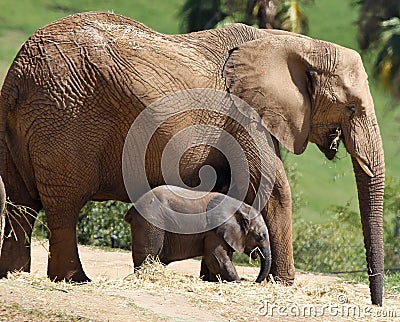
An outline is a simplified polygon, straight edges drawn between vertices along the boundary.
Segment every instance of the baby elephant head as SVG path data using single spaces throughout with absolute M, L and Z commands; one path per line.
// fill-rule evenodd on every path
M 254 259 L 260 254 L 261 264 L 260 272 L 256 280 L 257 284 L 261 282 L 268 276 L 271 265 L 271 254 L 268 230 L 264 221 L 260 213 L 253 207 L 228 196 L 220 195 L 210 200 L 207 209 L 207 220 L 209 224 L 214 224 L 216 233 L 226 241 L 235 251 L 246 254 Z M 223 207 L 217 208 L 222 203 L 223 201 Z

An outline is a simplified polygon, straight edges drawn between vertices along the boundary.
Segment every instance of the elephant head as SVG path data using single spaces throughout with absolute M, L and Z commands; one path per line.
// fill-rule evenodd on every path
M 256 249 L 259 253 L 261 262 L 260 272 L 255 282 L 259 283 L 266 279 L 269 273 L 271 265 L 271 254 L 268 230 L 261 214 L 254 208 L 248 205 L 230 197 L 222 195 L 219 195 L 211 199 L 207 207 L 206 215 L 208 224 L 215 226 L 213 223 L 216 219 L 219 223 L 222 217 L 225 221 L 215 229 L 217 235 L 224 239 L 227 244 L 235 251 L 246 254 L 255 258 L 254 254 L 257 254 Z M 218 218 L 215 218 L 215 214 L 211 210 L 221 203 L 224 198 L 229 198 L 228 206 L 224 206 L 222 213 L 218 212 Z
M 228 91 L 249 103 L 259 114 L 270 133 L 289 150 L 296 154 L 301 154 L 305 149 L 308 141 L 315 143 L 328 159 L 334 158 L 340 140 L 342 140 L 348 152 L 351 156 L 358 189 L 359 204 L 365 244 L 372 303 L 382 305 L 384 263 L 383 246 L 382 213 L 385 165 L 382 142 L 374 110 L 373 101 L 369 90 L 367 76 L 360 57 L 357 52 L 334 44 L 288 33 L 281 32 L 262 39 L 247 42 L 231 50 L 226 61 L 223 72 Z

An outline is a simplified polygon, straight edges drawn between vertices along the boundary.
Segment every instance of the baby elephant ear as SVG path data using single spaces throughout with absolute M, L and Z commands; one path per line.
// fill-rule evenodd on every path
M 244 251 L 246 234 L 249 225 L 248 214 L 242 211 L 242 207 L 241 202 L 228 196 L 220 195 L 211 200 L 207 208 L 207 222 L 210 224 L 218 225 L 215 229 L 217 235 L 224 239 L 226 243 L 236 251 L 241 253 Z M 224 207 L 220 210 L 216 211 L 212 211 L 217 205 L 223 201 L 224 199 Z
M 127 223 L 131 223 L 131 222 L 133 218 L 134 206 L 132 206 L 125 215 L 124 219 Z

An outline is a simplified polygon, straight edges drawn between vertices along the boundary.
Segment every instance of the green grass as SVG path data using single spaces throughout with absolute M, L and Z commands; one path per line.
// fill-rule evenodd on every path
M 112 11 L 138 20 L 161 32 L 170 33 L 178 33 L 179 25 L 178 11 L 184 0 L 155 1 L 137 0 L 133 1 L 119 0 L 112 1 L 94 0 L 75 1 L 71 0 L 0 0 L 0 84 L 20 45 L 37 29 L 59 18 L 75 12 L 95 10 Z M 353 211 L 358 209 L 355 182 L 352 170 L 350 156 L 342 149 L 339 154 L 341 159 L 333 162 L 327 161 L 314 145 L 310 144 L 305 153 L 300 156 L 289 155 L 288 160 L 292 163 L 296 163 L 298 171 L 301 175 L 297 189 L 302 192 L 307 205 L 299 213 L 295 208 L 295 214 L 316 222 L 326 222 L 329 218 L 326 209 L 333 204 L 342 205 L 349 202 Z M 357 18 L 357 8 L 351 5 L 352 0 L 315 0 L 313 5 L 305 6 L 304 10 L 309 19 L 310 25 L 309 36 L 337 43 L 357 50 L 355 22 Z M 390 110 L 391 100 L 374 83 L 370 82 L 384 143 L 387 168 L 387 174 L 399 177 L 399 163 L 397 159 L 400 153 L 400 112 L 399 103 L 395 104 L 397 111 Z M 370 67 L 370 60 L 366 59 L 366 65 Z
M 385 290 L 395 292 L 400 292 L 400 272 L 398 271 L 396 272 L 391 272 L 386 274 L 385 277 Z
M 385 273 L 384 280 L 384 288 L 385 292 L 400 292 L 400 271 L 390 271 Z M 352 273 L 354 274 L 350 274 L 338 275 L 341 277 L 345 280 L 349 281 L 351 283 L 356 283 L 369 284 L 368 276 L 364 273 Z
M 357 49 L 356 36 L 357 29 L 354 22 L 357 20 L 358 13 L 355 7 L 351 5 L 352 0 L 337 0 L 333 1 L 327 0 L 315 0 L 312 5 L 303 6 L 304 11 L 309 20 L 310 29 L 308 34 L 309 36 L 323 40 L 330 41 L 353 49 Z

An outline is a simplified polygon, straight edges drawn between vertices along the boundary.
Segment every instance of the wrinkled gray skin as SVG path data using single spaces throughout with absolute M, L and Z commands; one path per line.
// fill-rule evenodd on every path
M 0 93 L 0 173 L 11 201 L 38 210 L 44 207 L 51 232 L 48 276 L 53 280 L 87 281 L 78 254 L 76 239 L 76 224 L 79 211 L 88 200 L 129 200 L 122 178 L 121 157 L 125 137 L 133 121 L 146 106 L 169 94 L 183 89 L 206 88 L 228 91 L 242 98 L 255 109 L 274 138 L 296 154 L 303 153 L 308 141 L 315 143 L 328 159 L 334 158 L 338 141 L 342 140 L 352 160 L 357 184 L 372 301 L 382 305 L 383 279 L 383 245 L 382 214 L 385 167 L 382 143 L 365 72 L 360 57 L 356 52 L 330 43 L 279 31 L 264 31 L 238 24 L 220 29 L 182 35 L 166 35 L 158 33 L 137 22 L 114 14 L 85 13 L 67 17 L 38 30 L 22 47 L 10 68 Z M 289 284 L 293 282 L 294 272 L 291 226 L 291 199 L 289 187 L 282 163 L 278 161 L 277 178 L 268 206 L 262 212 L 269 231 L 273 261 L 271 271 L 275 279 Z M 245 202 L 252 205 L 260 178 L 260 165 L 255 146 L 243 137 L 227 118 L 208 117 L 202 113 L 193 111 L 173 119 L 162 126 L 148 150 L 148 178 L 151 188 L 164 184 L 160 170 L 161 150 L 174 134 L 188 126 L 205 122 L 229 132 L 242 146 L 249 165 L 251 179 Z M 15 223 L 16 218 L 6 218 L 0 261 L 0 276 L 6 276 L 7 272 L 17 269 L 30 270 L 30 251 L 29 240 L 34 218 Z M 215 168 L 218 175 L 216 191 L 229 184 L 229 168 L 224 158 L 210 147 L 198 146 L 190 149 L 181 159 L 181 175 L 184 183 L 191 186 L 199 185 L 198 169 L 207 164 Z M 8 238 L 11 227 L 15 228 L 16 238 Z M 240 182 L 240 177 L 231 180 Z
M 218 193 L 207 193 L 200 191 L 193 191 L 173 186 L 164 185 L 153 189 L 142 196 L 128 212 L 125 216 L 125 220 L 130 224 L 132 237 L 132 256 L 135 268 L 138 268 L 149 255 L 155 258 L 157 256 L 162 263 L 167 264 L 171 262 L 201 256 L 203 257 L 202 277 L 207 280 L 212 276 L 220 275 L 221 279 L 227 281 L 238 281 L 239 277 L 233 264 L 232 257 L 234 251 L 244 253 L 255 258 L 258 253 L 260 254 L 261 266 L 256 282 L 261 282 L 268 276 L 271 264 L 271 256 L 268 231 L 261 214 L 252 207 L 231 197 Z M 201 218 L 212 227 L 218 225 L 213 229 L 191 234 L 182 234 L 166 231 L 164 227 L 175 223 L 172 219 L 175 212 L 198 218 L 195 214 L 201 214 L 198 226 L 201 226 Z M 223 201 L 223 208 L 213 211 Z M 192 225 L 194 219 L 187 224 Z M 158 226 L 151 224 L 158 222 Z M 157 205 L 155 199 L 160 201 Z

